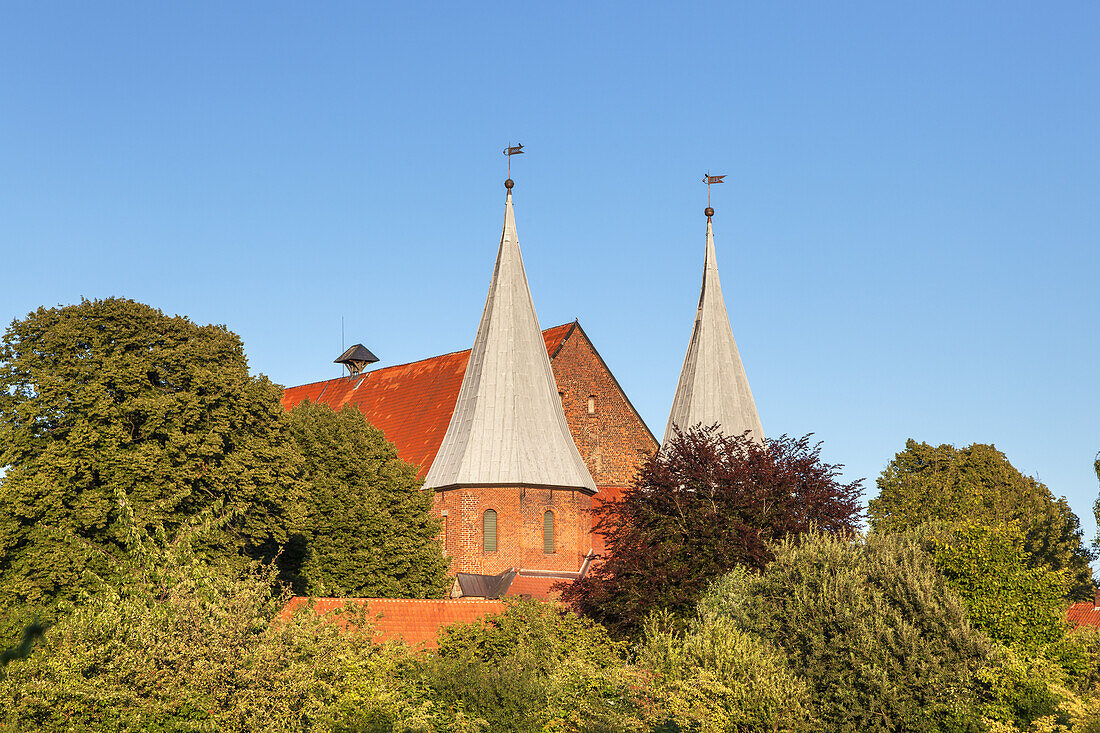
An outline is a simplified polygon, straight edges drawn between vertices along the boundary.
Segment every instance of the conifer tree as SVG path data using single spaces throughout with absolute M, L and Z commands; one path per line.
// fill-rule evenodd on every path
M 304 401 L 289 412 L 290 433 L 304 460 L 304 476 L 307 488 L 297 545 L 301 563 L 298 577 L 293 579 L 297 591 L 315 595 L 346 597 L 439 597 L 448 586 L 447 565 L 438 538 L 441 523 L 431 513 L 433 491 L 423 489 L 415 467 L 398 458 L 395 447 L 352 406 L 336 412 L 327 406 Z
M 170 533 L 217 501 L 235 518 L 203 542 L 202 555 L 236 572 L 251 558 L 273 557 L 286 541 L 290 507 L 299 499 L 298 456 L 289 442 L 280 404 L 281 389 L 262 376 L 250 375 L 240 339 L 223 326 L 201 326 L 128 299 L 110 298 L 63 307 L 42 308 L 11 324 L 0 346 L 0 468 L 6 469 L 0 485 L 0 625 L 8 636 L 33 614 L 48 614 L 57 601 L 76 598 L 91 572 L 107 578 L 125 559 L 127 548 L 119 534 L 116 493 L 123 493 L 142 525 L 162 525 Z

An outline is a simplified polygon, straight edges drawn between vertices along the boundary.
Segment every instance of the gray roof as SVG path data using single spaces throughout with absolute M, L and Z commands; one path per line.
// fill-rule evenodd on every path
M 344 364 L 349 363 L 359 362 L 368 364 L 377 362 L 380 360 L 362 344 L 356 344 L 349 348 L 339 357 L 332 362 Z
M 508 570 L 496 575 L 492 575 L 458 572 L 456 578 L 459 585 L 459 597 L 470 597 L 494 599 L 503 597 L 507 592 L 517 574 L 515 570 Z
M 574 443 L 563 412 L 541 329 L 538 322 L 522 262 L 510 191 L 507 196 L 503 231 L 488 296 L 452 417 L 440 448 L 425 479 L 425 487 L 442 488 L 463 485 L 541 486 L 583 489 L 595 494 L 597 488 Z
M 677 387 L 664 438 L 666 444 L 674 435 L 673 425 L 685 430 L 699 423 L 708 426 L 718 422 L 721 431 L 728 435 L 738 435 L 750 429 L 754 438 L 762 440 L 764 435 L 745 371 L 732 332 L 722 293 L 716 260 L 711 220 L 708 216 L 706 234 L 706 250 L 701 293 L 692 334 Z

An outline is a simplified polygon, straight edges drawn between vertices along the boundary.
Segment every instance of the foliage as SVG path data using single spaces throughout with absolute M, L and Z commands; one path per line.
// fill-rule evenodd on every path
M 203 539 L 203 553 L 239 571 L 247 562 L 240 549 L 254 557 L 271 557 L 286 540 L 287 506 L 297 499 L 297 457 L 288 442 L 279 402 L 281 390 L 264 377 L 251 377 L 239 338 L 222 326 L 200 326 L 129 300 L 111 298 L 50 309 L 42 308 L 11 324 L 0 347 L 0 467 L 7 469 L 0 485 L 0 611 L 5 617 L 1 633 L 10 637 L 29 614 L 51 608 L 58 599 L 73 600 L 85 586 L 86 570 L 104 577 L 124 559 L 115 494 L 123 491 L 142 525 L 162 524 L 170 534 L 216 500 L 235 510 L 233 521 Z
M 1094 504 L 1094 516 L 1097 518 L 1098 526 L 1100 526 L 1100 497 Z M 1094 461 L 1094 470 L 1097 476 L 1098 480 L 1100 480 L 1100 455 L 1099 453 Z M 1100 530 L 1098 530 L 1098 535 L 1094 543 L 1100 546 Z
M 292 551 L 297 545 L 301 563 L 296 590 L 304 595 L 423 598 L 440 596 L 448 586 L 447 564 L 437 540 L 441 523 L 431 515 L 433 492 L 422 489 L 416 468 L 398 458 L 395 447 L 355 409 L 349 406 L 336 413 L 330 407 L 306 401 L 289 411 L 290 434 L 301 453 L 307 490 L 298 536 L 292 539 Z
M 1065 629 L 1063 600 L 1067 583 L 1065 572 L 1054 572 L 1045 566 L 1030 564 L 1023 534 L 1015 523 L 987 527 L 974 523 L 965 522 L 935 533 L 930 547 L 936 566 L 952 588 L 959 593 L 967 605 L 969 619 L 974 626 L 995 640 L 1033 653 L 1061 639 Z
M 788 669 L 785 659 L 767 645 L 740 629 L 734 620 L 711 609 L 703 609 L 680 630 L 676 621 L 665 612 L 657 612 L 646 621 L 637 663 L 657 675 L 654 694 L 662 700 L 667 720 L 677 729 L 703 732 L 739 730 L 814 730 L 818 728 L 811 719 L 807 685 Z
M 0 724 L 13 729 L 96 731 L 149 730 L 267 731 L 337 729 L 370 730 L 362 721 L 372 721 L 386 730 L 432 730 L 434 708 L 417 676 L 405 674 L 417 664 L 405 649 L 372 646 L 369 633 L 341 633 L 335 624 L 319 622 L 311 613 L 272 623 L 288 596 L 273 593 L 274 567 L 255 567 L 239 579 L 216 571 L 196 556 L 192 544 L 229 519 L 210 511 L 170 542 L 160 527 L 151 536 L 137 520 L 120 490 L 120 527 L 126 533 L 127 568 L 47 632 L 42 644 L 26 659 L 13 662 L 0 685 Z
M 697 427 L 672 439 L 664 450 L 644 463 L 633 486 L 618 500 L 605 503 L 596 531 L 606 539 L 607 559 L 565 590 L 562 598 L 583 613 L 602 622 L 617 636 L 637 631 L 651 610 L 662 608 L 687 616 L 711 580 L 738 565 L 760 570 L 771 558 L 767 543 L 806 532 L 815 525 L 824 531 L 847 535 L 855 530 L 860 520 L 860 481 L 844 485 L 838 482 L 839 467 L 820 460 L 820 445 L 811 444 L 808 437 L 768 439 L 764 445 L 745 435 L 729 437 L 711 428 Z
M 1024 549 L 1035 567 L 1044 566 L 1055 572 L 1066 571 L 1069 578 L 1068 597 L 1074 600 L 1092 599 L 1093 587 L 1089 563 L 1094 557 L 1083 541 L 1079 521 L 1064 498 L 1055 498 L 1046 486 L 1034 478 L 1023 475 L 1009 463 L 1005 455 L 991 445 L 975 444 L 962 448 L 946 445 L 936 447 L 910 439 L 876 481 L 881 494 L 869 503 L 868 514 L 872 528 L 879 532 L 903 531 L 933 520 L 949 522 L 974 521 L 991 527 L 1017 521 L 1025 535 Z
M 23 630 L 19 643 L 0 652 L 0 669 L 16 659 L 21 659 L 29 656 L 35 644 L 45 632 L 46 626 L 42 622 L 34 621 Z
M 653 702 L 645 694 L 647 679 L 624 666 L 624 646 L 611 640 L 602 627 L 557 605 L 530 601 L 511 602 L 506 612 L 471 624 L 452 626 L 441 633 L 438 654 L 430 660 L 426 674 L 439 701 L 487 722 L 491 731 L 532 731 L 555 730 L 621 731 L 645 730 L 646 723 L 653 715 Z
M 1006 733 L 1019 731 L 1079 733 L 1095 733 L 1100 730 L 1100 698 L 1093 687 L 1088 695 L 1077 689 L 1078 680 L 1059 661 L 1043 654 L 1023 655 L 1008 647 L 998 647 L 991 663 L 977 672 L 974 683 L 980 694 L 979 710 L 991 733 Z
M 742 628 L 771 643 L 785 655 L 792 670 L 806 680 L 822 729 L 838 731 L 964 731 L 982 728 L 970 679 L 985 666 L 992 650 L 988 640 L 969 626 L 963 605 L 912 537 L 881 535 L 855 541 L 817 532 L 798 538 L 788 538 L 772 546 L 776 559 L 757 576 L 740 567 L 719 580 L 700 603 L 703 610 L 730 617 Z

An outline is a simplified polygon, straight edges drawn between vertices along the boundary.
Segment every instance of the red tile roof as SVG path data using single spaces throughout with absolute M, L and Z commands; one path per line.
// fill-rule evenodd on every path
M 438 644 L 438 632 L 442 627 L 459 623 L 470 623 L 486 616 L 503 613 L 507 606 L 500 600 L 441 600 L 419 599 L 352 599 L 293 597 L 279 614 L 281 618 L 288 619 L 298 610 L 313 605 L 313 611 L 321 616 L 342 608 L 347 604 L 365 604 L 367 615 L 375 620 L 373 640 L 379 642 L 402 640 L 412 648 L 435 648 Z M 334 622 L 345 626 L 337 616 Z
M 1095 601 L 1076 602 L 1068 608 L 1066 612 L 1066 621 L 1076 628 L 1081 626 L 1092 627 L 1100 627 L 1100 607 L 1097 607 Z
M 373 370 L 358 377 L 343 377 L 284 389 L 282 404 L 287 411 L 306 399 L 328 405 L 337 411 L 348 404 L 358 408 L 372 425 L 382 430 L 387 440 L 395 444 L 402 459 L 420 467 L 419 475 L 423 477 L 435 458 L 451 418 L 471 351 L 467 350 L 434 357 L 411 363 Z M 575 324 L 571 323 L 544 330 L 543 334 L 548 352 L 552 358 Z
M 572 582 L 569 578 L 517 575 L 512 582 L 505 594 L 506 597 L 515 596 L 523 597 L 524 596 L 540 600 L 555 601 L 560 598 L 560 591 L 552 589 L 556 584 Z

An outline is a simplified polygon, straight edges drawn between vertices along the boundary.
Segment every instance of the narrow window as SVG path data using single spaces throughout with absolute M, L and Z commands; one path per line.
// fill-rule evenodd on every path
M 544 550 L 544 554 L 554 554 L 555 550 L 554 535 L 554 515 L 550 510 L 544 513 L 544 526 L 543 530 Z
M 587 408 L 588 414 L 595 414 L 596 410 L 596 398 L 593 394 L 588 397 Z
M 483 519 L 483 547 L 485 552 L 497 552 L 497 514 L 495 510 L 489 509 L 484 512 Z

